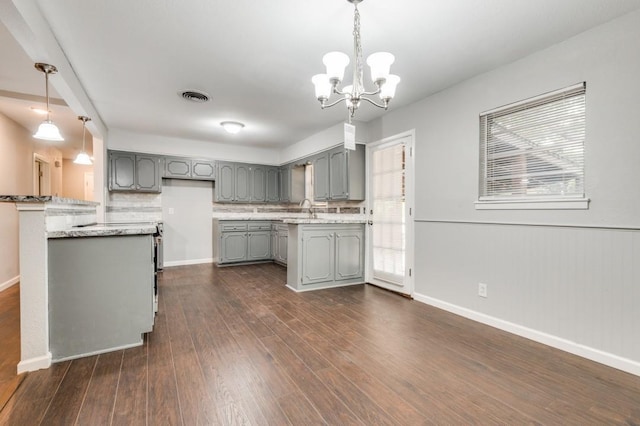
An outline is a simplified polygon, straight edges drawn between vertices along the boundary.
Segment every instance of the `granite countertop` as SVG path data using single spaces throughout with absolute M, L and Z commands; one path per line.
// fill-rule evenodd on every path
M 239 214 L 231 216 L 213 218 L 219 221 L 264 221 L 279 222 L 287 224 L 317 224 L 362 223 L 366 222 L 365 217 L 361 215 L 343 214 L 319 214 L 319 217 L 311 218 L 306 214 L 284 214 L 274 215 L 272 214 L 249 213 L 245 214 Z
M 55 196 L 46 196 L 24 195 L 0 195 L 0 202 L 34 203 L 49 203 L 56 204 L 79 205 L 96 206 L 100 204 L 99 202 L 90 201 L 66 198 Z
M 355 224 L 364 223 L 367 221 L 365 219 L 345 218 L 344 219 L 338 218 L 295 218 L 293 219 L 283 219 L 282 222 L 286 224 L 348 224 L 352 223 Z
M 156 231 L 156 224 L 152 223 L 140 223 L 136 224 L 104 224 L 69 228 L 64 230 L 60 230 L 47 232 L 47 237 L 51 239 L 56 238 L 96 237 L 132 235 L 137 235 L 154 234 Z

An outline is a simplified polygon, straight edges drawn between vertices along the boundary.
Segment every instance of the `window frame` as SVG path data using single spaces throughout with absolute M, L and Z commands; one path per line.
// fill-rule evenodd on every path
M 581 171 L 582 179 L 582 194 L 546 194 L 528 195 L 524 194 L 502 195 L 482 195 L 489 192 L 487 183 L 489 164 L 491 160 L 487 160 L 488 135 L 489 127 L 492 119 L 522 112 L 530 108 L 536 112 L 535 108 L 552 104 L 564 98 L 570 98 L 578 96 L 584 96 L 584 120 L 586 121 L 586 82 L 582 82 L 568 87 L 523 100 L 484 112 L 479 115 L 479 144 L 478 197 L 475 203 L 475 210 L 491 210 L 495 209 L 506 210 L 520 209 L 525 210 L 550 209 L 588 209 L 590 200 L 585 196 L 585 166 L 584 162 L 586 134 L 582 145 L 582 167 Z M 586 133 L 586 125 L 585 121 L 584 129 Z

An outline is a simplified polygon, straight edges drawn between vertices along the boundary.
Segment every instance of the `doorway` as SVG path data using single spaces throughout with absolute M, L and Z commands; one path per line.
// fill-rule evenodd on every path
M 51 195 L 50 165 L 46 158 L 34 152 L 33 173 L 33 194 L 37 196 Z
M 367 145 L 368 184 L 367 227 L 368 255 L 366 280 L 370 283 L 411 297 L 413 291 L 413 215 L 414 187 L 413 183 L 414 169 L 413 149 L 415 132 L 411 131 Z

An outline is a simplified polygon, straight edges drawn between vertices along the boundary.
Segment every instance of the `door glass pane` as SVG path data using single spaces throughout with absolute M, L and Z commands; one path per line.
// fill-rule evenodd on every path
M 373 221 L 372 230 L 373 242 L 372 246 L 373 266 L 373 277 L 388 282 L 403 285 L 405 265 L 405 145 L 401 143 L 389 147 L 376 149 L 373 153 L 371 174 L 372 178 L 372 195 Z

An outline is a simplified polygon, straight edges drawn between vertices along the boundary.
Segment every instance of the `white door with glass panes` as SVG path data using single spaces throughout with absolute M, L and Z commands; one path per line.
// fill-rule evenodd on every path
M 413 255 L 413 131 L 367 145 L 368 179 L 367 215 L 368 223 L 368 251 L 367 282 L 402 294 L 411 295 L 413 291 L 412 263 Z

